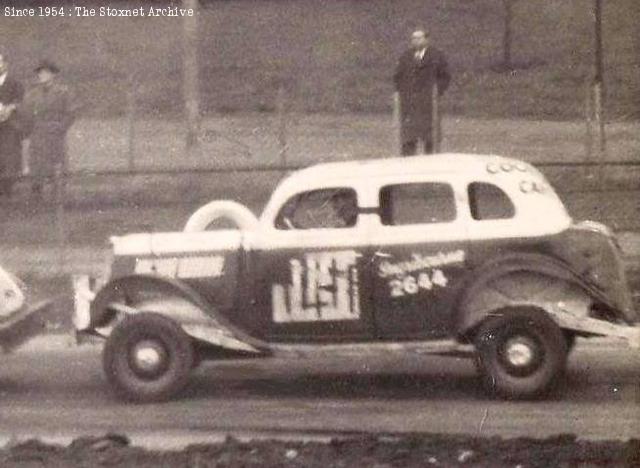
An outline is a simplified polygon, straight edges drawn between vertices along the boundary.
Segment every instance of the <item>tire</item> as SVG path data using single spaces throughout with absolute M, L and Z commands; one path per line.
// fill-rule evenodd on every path
M 546 395 L 560 379 L 565 369 L 568 351 L 567 341 L 561 329 L 542 310 L 525 308 L 504 310 L 498 315 L 487 319 L 481 326 L 475 340 L 475 345 L 479 355 L 478 365 L 486 389 L 492 394 L 509 399 L 530 399 Z
M 127 400 L 141 403 L 163 401 L 172 397 L 182 390 L 188 381 L 195 359 L 192 341 L 179 325 L 169 318 L 153 313 L 142 313 L 128 316 L 116 326 L 108 338 L 103 351 L 103 367 L 108 381 L 117 394 Z

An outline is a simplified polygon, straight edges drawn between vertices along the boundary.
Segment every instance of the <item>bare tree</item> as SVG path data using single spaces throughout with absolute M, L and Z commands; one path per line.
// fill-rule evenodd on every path
M 196 13 L 192 16 L 186 15 L 183 20 L 183 88 L 186 116 L 187 131 L 186 138 L 186 146 L 190 149 L 194 148 L 198 143 L 199 123 L 199 92 L 198 69 L 198 58 L 197 54 L 198 40 L 198 18 Z M 182 0 L 182 6 L 186 9 L 191 9 L 197 13 L 199 5 L 198 0 Z

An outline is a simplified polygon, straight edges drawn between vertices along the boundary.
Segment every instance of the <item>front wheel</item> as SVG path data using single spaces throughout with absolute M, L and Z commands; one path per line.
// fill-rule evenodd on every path
M 108 381 L 118 394 L 128 400 L 136 402 L 148 402 L 167 400 L 183 389 L 187 382 L 195 359 L 193 346 L 190 338 L 177 323 L 161 315 L 152 313 L 141 313 L 127 317 L 115 327 L 107 340 L 103 353 L 103 366 Z
M 500 314 L 486 320 L 477 333 L 475 343 L 479 356 L 479 366 L 485 386 L 492 393 L 509 399 L 525 399 L 538 397 L 548 392 L 561 377 L 565 369 L 568 351 L 567 342 L 561 330 L 543 311 L 527 309 L 505 310 Z

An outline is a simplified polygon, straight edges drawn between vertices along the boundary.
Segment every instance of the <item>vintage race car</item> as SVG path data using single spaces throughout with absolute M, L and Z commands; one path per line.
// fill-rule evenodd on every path
M 25 295 L 26 287 L 20 280 L 0 267 L 0 353 L 9 353 L 33 337 L 45 332 L 46 320 L 45 316 L 51 305 L 51 301 L 46 301 L 30 304 Z
M 611 336 L 638 346 L 640 334 L 616 240 L 608 227 L 592 222 L 575 223 L 544 176 L 529 163 L 496 156 L 448 154 L 322 164 L 292 173 L 279 184 L 258 220 L 248 209 L 232 201 L 214 201 L 193 213 L 182 232 L 132 234 L 112 238 L 113 252 L 109 279 L 96 289 L 87 277 L 77 277 L 75 322 L 78 337 L 104 337 L 103 366 L 109 382 L 125 399 L 144 402 L 167 399 L 183 388 L 193 367 L 202 360 L 227 357 L 304 356 L 391 353 L 451 354 L 475 357 L 488 390 L 508 398 L 530 398 L 544 394 L 560 379 L 575 337 Z M 222 218 L 233 221 L 239 229 L 208 229 Z

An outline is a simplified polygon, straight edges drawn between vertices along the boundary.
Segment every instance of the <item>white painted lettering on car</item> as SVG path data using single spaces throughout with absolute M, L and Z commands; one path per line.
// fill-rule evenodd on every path
M 192 256 L 194 257 L 142 258 L 136 258 L 135 274 L 157 274 L 165 276 L 183 278 L 187 279 L 192 278 L 219 277 L 223 274 L 225 260 L 224 256 Z
M 439 252 L 434 255 L 424 255 L 417 253 L 412 253 L 412 259 L 395 263 L 387 261 L 382 261 L 379 265 L 378 273 L 381 278 L 385 278 L 393 276 L 402 276 L 409 273 L 457 263 L 463 263 L 465 259 L 465 252 L 462 250 L 457 250 L 450 252 Z
M 442 270 L 436 269 L 432 271 L 426 271 L 420 272 L 417 276 L 415 274 L 409 274 L 391 279 L 388 284 L 390 291 L 390 295 L 395 298 L 407 295 L 413 295 L 417 294 L 422 290 L 430 291 L 436 287 L 446 287 L 449 281 Z
M 360 318 L 359 290 L 356 260 L 359 256 L 357 252 L 351 250 L 345 251 L 310 253 L 306 254 L 303 261 L 295 258 L 290 260 L 290 283 L 286 285 L 277 284 L 272 286 L 272 298 L 273 318 L 276 323 L 290 322 L 356 320 Z

